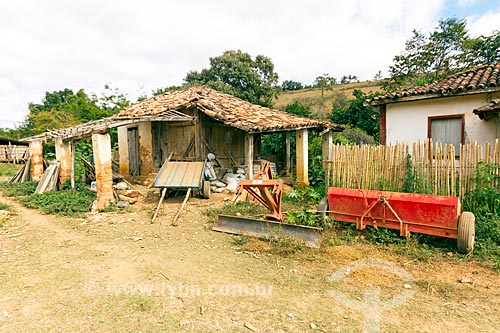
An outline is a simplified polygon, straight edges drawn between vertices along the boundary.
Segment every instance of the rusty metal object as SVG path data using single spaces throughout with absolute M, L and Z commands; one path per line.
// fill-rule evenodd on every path
M 315 248 L 319 248 L 321 240 L 320 234 L 323 229 L 314 227 L 293 225 L 279 222 L 270 221 L 240 217 L 221 215 L 219 215 L 217 224 L 212 229 L 212 230 L 234 234 L 245 235 L 256 237 L 261 237 L 268 238 L 284 236 L 292 236 L 303 242 L 307 246 Z
M 460 238 L 459 243 L 463 242 L 464 237 L 468 239 L 467 246 L 463 246 L 469 253 L 472 249 L 473 241 L 474 226 L 465 228 L 468 232 L 458 233 L 458 223 L 461 212 L 461 205 L 458 197 L 381 191 L 341 188 L 328 188 L 328 214 L 331 219 L 339 221 L 356 223 L 357 229 L 363 229 L 368 225 L 375 227 L 385 227 L 399 230 L 401 236 L 409 237 L 411 232 L 416 232 L 450 238 Z
M 236 202 L 245 189 L 256 201 L 257 201 L 267 208 L 271 213 L 265 215 L 266 220 L 267 219 L 283 222 L 285 218 L 284 214 L 282 212 L 281 205 L 283 184 L 283 180 L 279 179 L 272 179 L 272 172 L 270 163 L 266 162 L 262 167 L 260 172 L 256 174 L 253 180 L 240 180 L 237 189 L 233 202 Z

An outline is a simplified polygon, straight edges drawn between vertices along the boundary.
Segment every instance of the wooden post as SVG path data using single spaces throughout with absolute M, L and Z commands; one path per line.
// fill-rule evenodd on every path
M 111 155 L 111 142 L 109 134 L 105 132 L 105 134 L 92 134 L 92 142 L 96 177 L 97 193 L 97 209 L 102 210 L 110 202 L 114 202 L 113 189 L 112 158 Z
M 70 148 L 71 160 L 71 172 L 70 170 L 71 186 L 73 190 L 75 187 L 75 159 L 76 149 L 76 145 L 75 141 L 72 141 L 71 144 Z
M 152 142 L 153 141 L 152 134 L 152 127 L 151 122 L 139 122 L 138 128 L 140 152 L 139 151 L 141 161 L 140 168 L 141 175 L 147 175 L 152 172 L 153 168 Z
M 31 180 L 35 181 L 39 181 L 44 173 L 43 160 L 43 145 L 42 141 L 29 141 L 30 163 Z
M 254 143 L 254 139 L 253 134 L 246 133 L 245 138 L 245 164 L 247 168 L 247 179 L 253 179 L 253 163 L 254 155 L 253 157 Z
M 302 130 L 296 130 L 296 167 L 297 185 L 300 187 L 307 186 L 309 185 L 308 174 L 308 132 L 307 128 Z
M 285 132 L 283 133 L 284 137 L 284 145 L 285 151 L 284 162 L 285 176 L 290 176 L 291 174 L 291 133 L 289 132 Z
M 325 171 L 325 187 L 326 195 L 330 184 L 330 175 L 331 163 L 328 162 L 333 162 L 332 150 L 333 140 L 333 133 L 331 130 L 322 135 L 322 164 Z
M 65 142 L 60 138 L 56 138 L 55 143 L 56 156 L 56 160 L 60 163 L 59 182 L 60 186 L 61 186 L 65 183 L 67 179 L 71 179 L 72 167 L 72 159 L 73 159 L 71 146 L 71 142 Z
M 123 175 L 130 175 L 129 164 L 129 158 L 128 139 L 127 130 L 128 130 L 126 126 L 122 126 L 117 128 L 118 138 L 118 143 L 119 163 L 120 173 Z
M 330 149 L 333 143 L 333 132 L 331 131 L 326 132 L 328 133 L 323 134 L 322 139 L 322 152 L 323 168 L 326 169 L 327 161 L 331 161 L 332 159 L 331 153 L 331 149 Z
M 202 131 L 200 121 L 201 113 L 202 112 L 196 109 L 195 113 L 196 117 L 194 121 L 194 149 L 195 157 L 199 160 L 203 160 L 202 155 Z

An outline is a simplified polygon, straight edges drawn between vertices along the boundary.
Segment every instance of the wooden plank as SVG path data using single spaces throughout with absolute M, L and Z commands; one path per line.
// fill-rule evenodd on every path
M 56 166 L 55 164 L 51 164 L 45 171 L 36 188 L 35 193 L 42 193 L 46 191 L 48 186 L 49 186 L 51 178 L 55 172 Z
M 192 188 L 188 188 L 185 198 L 180 208 L 174 218 L 173 223 L 172 221 L 172 226 L 178 226 L 178 219 L 182 210 L 183 210 L 186 204 L 191 193 Z

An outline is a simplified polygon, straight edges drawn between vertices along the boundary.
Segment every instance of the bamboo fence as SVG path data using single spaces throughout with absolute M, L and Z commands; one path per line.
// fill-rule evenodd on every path
M 476 142 L 471 142 L 460 146 L 459 152 L 455 152 L 455 147 L 450 144 L 434 143 L 430 140 L 409 144 L 402 143 L 388 146 L 356 145 L 331 145 L 329 155 L 331 160 L 325 161 L 327 186 L 395 191 L 402 191 L 418 193 L 426 193 L 440 195 L 457 196 L 463 199 L 467 191 L 475 186 L 474 181 L 476 170 L 480 162 L 500 166 L 500 144 L 498 138 L 493 145 L 487 143 L 484 148 Z M 500 186 L 500 184 L 490 184 L 494 186 Z

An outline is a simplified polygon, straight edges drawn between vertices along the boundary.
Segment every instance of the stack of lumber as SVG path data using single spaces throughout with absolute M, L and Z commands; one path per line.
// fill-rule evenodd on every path
M 31 162 L 29 158 L 20 170 L 9 180 L 9 183 L 23 183 L 31 180 L 31 174 L 30 170 Z
M 44 173 L 38 184 L 37 189 L 36 187 L 35 193 L 40 193 L 57 190 L 57 186 L 59 177 L 59 172 L 60 168 L 59 166 L 59 162 L 51 163 Z
M 84 165 L 85 171 L 85 179 L 92 181 L 96 181 L 95 171 L 95 167 L 89 162 L 83 158 L 81 158 L 82 161 Z M 113 180 L 116 181 L 125 181 L 131 188 L 132 186 L 129 182 L 125 180 L 124 176 L 122 175 L 118 172 L 119 168 L 119 164 L 114 161 L 112 161 Z

